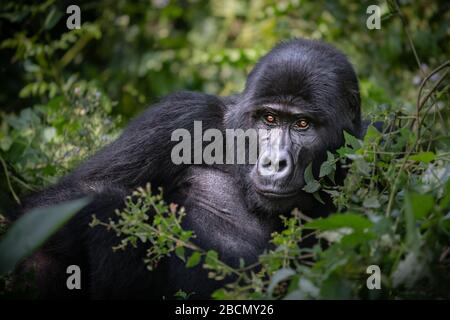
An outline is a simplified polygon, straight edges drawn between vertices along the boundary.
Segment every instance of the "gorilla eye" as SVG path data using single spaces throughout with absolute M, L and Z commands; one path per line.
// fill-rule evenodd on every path
M 277 123 L 277 119 L 275 115 L 270 113 L 266 113 L 268 114 L 264 114 L 263 117 L 264 121 L 269 124 L 275 124 Z
M 309 121 L 305 119 L 301 119 L 296 122 L 296 126 L 300 129 L 305 130 L 309 127 Z

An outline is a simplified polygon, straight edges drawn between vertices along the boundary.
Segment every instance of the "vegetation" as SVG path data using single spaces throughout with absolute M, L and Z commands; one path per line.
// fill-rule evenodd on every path
M 3 38 L 0 42 L 1 72 L 4 79 L 0 95 L 0 234 L 9 230 L 8 215 L 26 193 L 50 184 L 96 150 L 116 137 L 128 119 L 169 92 L 186 89 L 224 95 L 242 90 L 247 73 L 258 58 L 280 40 L 298 36 L 321 39 L 333 43 L 348 55 L 356 68 L 360 81 L 364 117 L 372 121 L 384 121 L 384 133 L 370 127 L 363 141 L 346 134 L 346 145 L 327 158 L 318 181 L 306 170 L 306 190 L 320 199 L 328 192 L 336 205 L 337 213 L 314 221 L 298 210 L 284 219 L 285 230 L 272 236 L 275 248 L 260 256 L 257 270 L 243 264 L 237 269 L 224 264 L 216 253 L 196 246 L 194 233 L 179 226 L 184 214 L 182 209 L 164 202 L 160 194 L 151 194 L 149 187 L 137 190 L 116 222 L 93 219 L 91 227 L 106 227 L 119 234 L 116 250 L 131 250 L 139 241 L 148 244 L 149 250 L 145 262 L 150 270 L 168 255 L 174 254 L 185 261 L 187 268 L 202 264 L 217 281 L 232 274 L 237 281 L 213 293 L 214 298 L 326 299 L 331 298 L 450 298 L 450 115 L 448 89 L 449 50 L 448 29 L 450 14 L 446 1 L 379 1 L 383 16 L 380 30 L 367 30 L 366 25 L 368 1 L 282 1 L 262 0 L 240 1 L 170 1 L 158 0 L 137 2 L 101 0 L 81 3 L 82 29 L 67 30 L 66 26 L 65 1 L 48 0 L 36 5 L 6 1 L 0 10 L 0 26 Z M 381 290 L 367 290 L 367 266 L 376 265 L 381 269 Z M 338 161 L 348 168 L 348 174 L 342 186 L 331 186 Z M 312 248 L 302 248 L 302 240 L 313 234 L 321 242 Z M 7 274 L 2 279 L 1 291 L 10 290 Z M 146 213 L 150 207 L 157 212 L 152 220 Z M 186 298 L 192 293 L 178 292 L 177 297 Z M 10 251 L 22 250 L 18 241 Z M 35 244 L 50 233 L 37 236 Z

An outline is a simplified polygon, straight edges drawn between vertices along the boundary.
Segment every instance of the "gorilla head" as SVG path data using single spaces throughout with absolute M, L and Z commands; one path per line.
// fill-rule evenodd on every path
M 280 213 L 300 206 L 311 197 L 303 192 L 305 169 L 311 162 L 316 175 L 325 158 L 327 150 L 334 150 L 343 144 L 343 129 L 354 135 L 359 135 L 361 128 L 359 88 L 357 78 L 351 65 L 343 54 L 334 48 L 322 42 L 299 39 L 280 44 L 260 60 L 248 77 L 245 89 L 234 105 L 230 107 L 225 117 L 225 123 L 228 128 L 240 128 L 245 130 L 249 128 L 266 129 L 277 142 L 275 150 L 260 145 L 259 159 L 255 165 L 236 166 L 238 171 L 237 177 L 244 186 L 247 201 L 252 209 L 269 213 Z M 267 168 L 276 168 L 271 171 Z

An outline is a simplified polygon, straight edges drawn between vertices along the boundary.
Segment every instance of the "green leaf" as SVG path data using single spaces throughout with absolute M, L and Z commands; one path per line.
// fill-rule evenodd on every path
M 63 13 L 57 9 L 53 7 L 47 16 L 44 23 L 44 29 L 48 30 L 53 28 L 56 25 L 63 15 Z
M 356 150 L 361 148 L 362 144 L 360 140 L 359 140 L 355 137 L 349 133 L 343 130 L 345 142 L 345 145 L 348 145 L 352 147 L 352 149 Z
M 186 267 L 189 268 L 196 267 L 194 266 L 198 265 L 201 259 L 201 255 L 202 256 L 200 252 L 195 251 L 189 258 L 186 264 Z
M 316 192 L 320 187 L 321 186 L 319 182 L 317 181 L 313 181 L 309 183 L 301 190 L 304 190 L 305 192 L 312 193 Z
M 175 250 L 175 254 L 184 262 L 186 261 L 185 258 L 185 250 L 183 246 L 178 246 Z
M 227 291 L 223 288 L 215 290 L 211 296 L 213 299 L 218 300 L 223 300 L 230 299 L 230 296 Z
M 356 231 L 362 231 L 372 226 L 372 222 L 362 215 L 358 214 L 350 213 L 344 214 L 334 214 L 326 218 L 320 218 L 312 221 L 304 225 L 304 228 L 309 229 L 316 229 L 324 231 L 327 230 L 333 230 L 343 228 L 351 228 Z
M 338 149 L 337 152 L 341 157 L 348 157 L 350 155 L 354 154 L 354 150 L 348 147 L 342 147 Z
M 352 297 L 353 287 L 355 285 L 354 281 L 353 283 L 347 279 L 337 275 L 333 274 L 325 280 L 324 280 L 320 289 L 320 298 L 325 299 L 349 299 Z
M 449 179 L 446 184 L 445 192 L 442 199 L 441 199 L 439 204 L 441 208 L 444 208 L 448 206 L 450 202 L 450 179 Z
M 421 152 L 412 156 L 409 157 L 410 160 L 413 160 L 418 162 L 429 163 L 432 161 L 436 160 L 436 156 L 433 152 L 429 151 L 427 152 Z
M 316 200 L 322 204 L 326 204 L 325 203 L 321 197 L 319 192 L 315 192 L 314 191 L 313 196 Z
M 5 136 L 1 138 L 0 139 L 0 149 L 2 149 L 4 151 L 8 151 L 10 148 L 13 142 L 12 138 L 9 136 Z
M 327 175 L 332 172 L 333 168 L 332 169 L 332 165 L 327 162 L 323 162 L 320 168 L 320 170 L 319 177 L 323 177 Z
M 450 235 L 450 214 L 448 214 L 442 218 L 439 223 L 441 228 L 445 232 L 449 235 Z
M 341 238 L 340 243 L 342 247 L 346 246 L 351 248 L 363 243 L 368 243 L 368 241 L 375 238 L 377 236 L 372 232 L 356 232 L 346 235 L 345 235 Z
M 411 194 L 411 199 L 410 199 L 413 212 L 416 219 L 420 219 L 423 218 L 430 212 L 434 205 L 434 199 L 432 195 L 426 194 Z
M 320 183 L 314 178 L 312 170 L 312 163 L 310 163 L 305 170 L 304 174 L 304 178 L 306 185 L 303 189 L 305 192 L 312 193 L 316 192 L 320 187 Z
M 327 160 L 321 164 L 320 170 L 319 177 L 323 177 L 328 175 L 332 173 L 336 170 L 336 165 L 334 161 L 334 156 L 331 152 L 327 151 Z
M 50 207 L 40 208 L 36 208 L 25 214 L 16 222 L 12 226 L 6 234 L 0 243 L 0 275 L 12 271 L 17 263 L 29 256 L 42 245 L 71 218 L 80 210 L 89 203 L 88 197 L 76 200 L 64 202 Z
M 357 171 L 365 176 L 370 176 L 371 174 L 371 169 L 370 165 L 365 159 L 361 158 L 356 158 L 358 159 L 354 159 L 354 161 Z
M 369 125 L 367 129 L 366 133 L 364 137 L 364 142 L 368 142 L 366 143 L 373 142 L 377 142 L 382 136 L 382 135 L 373 125 Z
M 306 184 L 309 184 L 311 182 L 316 181 L 313 175 L 312 170 L 312 163 L 310 163 L 306 168 L 304 174 L 304 179 Z
M 412 248 L 418 249 L 420 235 L 416 227 L 416 221 L 413 206 L 411 195 L 408 191 L 405 191 L 405 196 L 404 209 L 406 229 L 406 242 L 409 247 Z
M 218 254 L 217 252 L 213 250 L 209 250 L 206 255 L 205 264 L 209 265 L 210 267 L 215 268 L 218 264 Z
M 188 299 L 189 295 L 185 292 L 183 290 L 179 289 L 174 295 L 175 298 L 177 299 L 184 300 Z

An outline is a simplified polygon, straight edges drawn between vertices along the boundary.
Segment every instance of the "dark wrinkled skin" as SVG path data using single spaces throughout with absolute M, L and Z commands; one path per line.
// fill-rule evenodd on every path
M 195 231 L 197 237 L 194 241 L 205 250 L 214 249 L 225 262 L 237 266 L 240 256 L 248 263 L 255 262 L 259 254 L 268 248 L 271 233 L 281 229 L 279 214 L 288 215 L 296 207 L 312 217 L 327 215 L 333 209 L 325 195 L 326 205 L 320 204 L 310 195 L 301 190 L 304 185 L 304 170 L 311 161 L 316 175 L 327 150 L 334 150 L 343 144 L 343 129 L 357 136 L 362 135 L 358 83 L 354 71 L 345 56 L 329 45 L 319 42 L 298 39 L 280 44 L 261 59 L 250 74 L 244 92 L 228 97 L 219 97 L 193 92 L 174 93 L 150 108 L 130 123 L 118 139 L 101 150 L 54 186 L 30 196 L 21 211 L 90 195 L 94 200 L 79 213 L 36 254 L 21 267 L 25 269 L 33 262 L 37 265 L 40 298 L 171 298 L 178 289 L 195 293 L 193 297 L 208 297 L 213 290 L 224 284 L 208 279 L 206 273 L 201 267 L 186 269 L 183 262 L 175 257 L 165 258 L 155 271 L 149 272 L 142 261 L 147 247 L 141 244 L 137 248 L 113 253 L 111 249 L 119 240 L 115 234 L 101 227 L 92 228 L 88 226 L 93 213 L 103 222 L 115 217 L 113 210 L 123 208 L 124 198 L 135 188 L 150 182 L 154 189 L 158 186 L 163 187 L 166 201 L 173 202 L 185 207 L 187 213 L 182 226 Z M 277 129 L 281 136 L 280 163 L 283 169 L 270 176 L 261 176 L 258 167 L 262 163 L 241 165 L 174 165 L 170 159 L 171 148 L 177 143 L 170 140 L 172 131 L 178 128 L 185 128 L 192 132 L 194 120 L 202 120 L 203 130 L 215 128 L 220 130 L 258 128 Z M 82 290 L 66 290 L 66 267 L 72 264 L 80 265 L 82 272 Z M 269 124 L 264 119 L 268 110 L 278 118 L 276 124 Z M 300 117 L 308 120 L 308 129 L 300 130 L 296 125 Z

